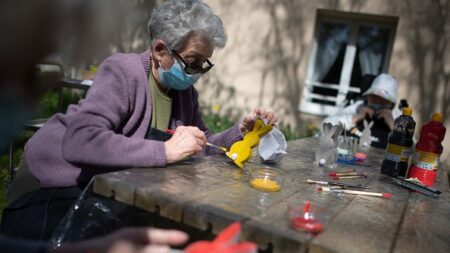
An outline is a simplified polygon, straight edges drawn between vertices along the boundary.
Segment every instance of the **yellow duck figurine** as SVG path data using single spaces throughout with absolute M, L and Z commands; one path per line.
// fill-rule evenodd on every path
M 253 130 L 247 133 L 244 137 L 242 141 L 235 142 L 230 149 L 226 154 L 230 159 L 232 159 L 235 164 L 243 170 L 244 164 L 247 160 L 251 158 L 252 152 L 252 148 L 259 144 L 260 138 L 262 137 L 272 130 L 273 126 L 264 124 L 263 120 L 260 117 L 255 123 Z

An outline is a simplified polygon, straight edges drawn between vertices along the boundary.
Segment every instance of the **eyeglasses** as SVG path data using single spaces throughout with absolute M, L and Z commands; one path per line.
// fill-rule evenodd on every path
M 171 50 L 174 55 L 181 60 L 181 61 L 184 65 L 184 71 L 188 74 L 192 75 L 193 74 L 203 74 L 209 71 L 214 65 L 207 59 L 206 58 L 206 62 L 207 66 L 205 67 L 204 68 L 205 64 L 204 62 L 203 65 L 200 65 L 195 62 L 186 62 L 175 50 Z

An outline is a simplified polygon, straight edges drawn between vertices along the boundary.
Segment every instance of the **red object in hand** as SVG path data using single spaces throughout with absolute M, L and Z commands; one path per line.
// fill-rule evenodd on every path
M 172 135 L 175 134 L 175 130 L 167 129 L 166 132 L 167 133 Z
M 237 243 L 240 235 L 241 225 L 239 222 L 235 222 L 223 230 L 212 242 L 206 241 L 199 241 L 194 243 L 190 245 L 185 249 L 185 253 L 208 253 L 212 252 L 217 253 L 257 253 L 257 245 L 251 242 L 245 242 Z

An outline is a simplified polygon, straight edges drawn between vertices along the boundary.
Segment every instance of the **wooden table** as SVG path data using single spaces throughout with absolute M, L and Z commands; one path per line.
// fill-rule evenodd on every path
M 348 181 L 370 186 L 372 191 L 393 193 L 393 199 L 371 197 L 318 192 L 316 186 L 305 184 L 306 179 L 328 179 L 328 174 L 332 169 L 318 167 L 313 164 L 315 148 L 318 144 L 318 138 L 308 138 L 289 142 L 288 153 L 280 163 L 269 166 L 261 163 L 258 157 L 254 157 L 246 164 L 246 171 L 242 172 L 231 164 L 225 156 L 211 156 L 187 160 L 175 165 L 164 168 L 148 169 L 133 169 L 100 175 L 94 179 L 94 192 L 107 197 L 112 197 L 121 202 L 152 212 L 158 212 L 162 216 L 204 230 L 210 228 L 215 234 L 234 221 L 241 221 L 243 225 L 242 239 L 256 242 L 261 249 L 271 248 L 274 252 L 450 252 L 450 195 L 446 170 L 441 168 L 436 185 L 443 193 L 436 199 L 406 190 L 386 181 L 387 177 L 378 173 L 384 150 L 370 150 L 369 155 L 370 167 L 350 166 L 360 172 L 368 172 L 368 178 Z M 309 199 L 317 207 L 321 208 L 325 215 L 325 230 L 315 237 L 307 233 L 293 230 L 289 224 L 287 211 L 289 206 L 300 205 Z M 273 193 L 265 193 L 252 188 L 247 183 L 248 175 L 247 170 L 261 167 L 270 167 L 284 174 L 283 190 Z M 339 165 L 337 169 L 343 169 L 351 167 Z

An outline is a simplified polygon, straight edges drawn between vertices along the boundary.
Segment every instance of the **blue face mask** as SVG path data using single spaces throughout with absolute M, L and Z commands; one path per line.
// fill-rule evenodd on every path
M 185 73 L 184 68 L 184 64 L 180 63 L 177 59 L 174 59 L 174 63 L 171 68 L 167 70 L 163 70 L 160 65 L 158 69 L 160 79 L 163 85 L 169 88 L 177 90 L 185 90 L 191 86 L 195 84 L 196 81 L 200 78 L 201 74 L 196 74 L 190 75 Z
M 391 106 L 383 104 L 379 104 L 371 103 L 373 104 L 369 104 L 368 107 L 372 109 L 376 112 L 383 109 L 391 109 Z

